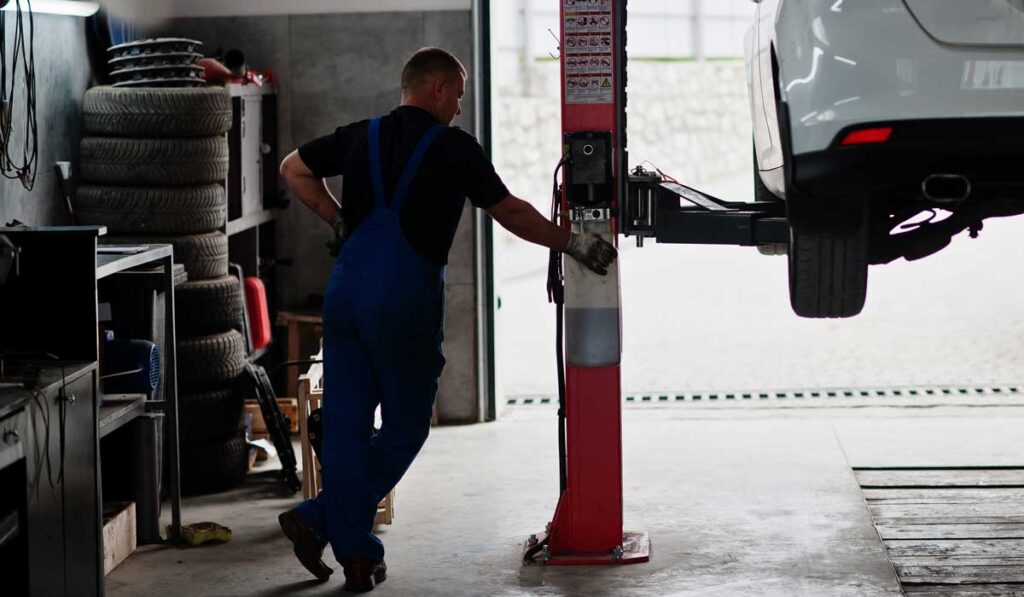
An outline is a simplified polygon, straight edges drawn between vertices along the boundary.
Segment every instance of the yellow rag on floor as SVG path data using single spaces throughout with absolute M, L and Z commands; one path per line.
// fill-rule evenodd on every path
M 189 546 L 196 546 L 211 542 L 224 543 L 229 542 L 232 536 L 232 532 L 228 527 L 211 522 L 202 522 L 188 525 L 183 525 L 181 535 L 182 542 Z

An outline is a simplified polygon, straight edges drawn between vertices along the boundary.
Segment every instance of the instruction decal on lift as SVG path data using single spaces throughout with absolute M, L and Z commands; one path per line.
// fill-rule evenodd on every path
M 563 37 L 562 50 L 566 57 L 564 63 L 564 78 L 565 100 L 567 104 L 610 104 L 614 103 L 612 26 L 613 16 L 611 0 L 563 0 Z

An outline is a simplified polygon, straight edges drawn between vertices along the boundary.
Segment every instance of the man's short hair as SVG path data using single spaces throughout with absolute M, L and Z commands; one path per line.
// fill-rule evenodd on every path
M 402 72 L 401 83 L 403 91 L 413 88 L 439 74 L 453 77 L 457 75 L 467 76 L 467 71 L 461 62 L 452 54 L 444 49 L 433 47 L 427 47 L 419 50 L 406 62 Z

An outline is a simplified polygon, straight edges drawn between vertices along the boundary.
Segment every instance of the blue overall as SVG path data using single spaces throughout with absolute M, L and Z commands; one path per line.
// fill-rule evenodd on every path
M 427 439 L 439 378 L 446 361 L 442 353 L 445 269 L 427 261 L 410 246 L 400 226 L 399 212 L 425 154 L 444 127 L 438 123 L 424 134 L 400 177 L 390 202 L 386 200 L 380 145 L 380 118 L 369 125 L 369 147 L 374 207 L 345 242 L 336 261 L 326 290 L 323 314 L 324 334 L 324 377 L 322 466 L 323 490 L 315 499 L 303 501 L 298 508 L 299 514 L 319 536 L 328 540 L 338 561 L 362 556 L 378 562 L 384 559 L 384 546 L 371 531 L 379 502 L 400 480 Z M 382 410 L 382 428 L 373 434 L 374 412 L 379 403 Z

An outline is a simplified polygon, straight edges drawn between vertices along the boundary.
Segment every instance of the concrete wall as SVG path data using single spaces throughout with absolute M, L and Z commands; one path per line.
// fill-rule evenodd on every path
M 305 14 L 322 14 L 368 12 L 372 13 L 406 11 L 422 12 L 426 11 L 459 10 L 469 11 L 471 7 L 471 0 L 291 0 L 284 2 L 277 0 L 173 0 L 173 2 L 160 1 L 156 4 L 168 4 L 173 16 L 184 17 L 199 17 L 243 15 L 248 16 L 282 14 L 292 15 Z
M 86 57 L 85 20 L 74 17 L 36 14 L 34 18 L 38 139 L 39 146 L 38 169 L 34 190 L 28 191 L 16 180 L 0 179 L 0 226 L 16 219 L 30 225 L 61 225 L 67 223 L 66 210 L 58 192 L 54 168 L 54 161 L 77 160 L 81 128 L 80 106 L 91 76 L 89 63 Z M 16 109 L 13 126 L 13 143 L 19 158 L 23 141 L 24 113 Z M 5 31 L 9 52 L 14 23 L 13 13 L 6 13 Z M 19 78 L 15 93 L 19 101 L 25 89 Z
M 737 58 L 743 56 L 745 37 L 752 24 L 757 4 L 748 0 L 628 0 L 628 53 L 632 59 L 656 58 L 663 59 Z M 528 74 L 535 60 L 558 55 L 557 36 L 560 30 L 559 3 L 552 0 L 502 0 L 492 3 L 493 18 L 494 60 L 496 71 L 513 80 L 517 86 L 528 88 L 532 81 Z
M 175 19 L 164 28 L 166 33 L 200 39 L 208 51 L 220 46 L 244 50 L 250 68 L 275 70 L 280 82 L 280 148 L 282 156 L 307 140 L 332 132 L 338 126 L 391 111 L 398 103 L 400 96 L 399 72 L 407 57 L 418 48 L 434 44 L 455 52 L 469 67 L 473 59 L 471 15 L 469 11 L 441 11 L 197 18 Z M 468 202 L 450 258 L 448 273 L 446 344 L 448 362 L 439 393 L 439 417 L 444 422 L 475 422 L 481 418 L 476 381 L 476 320 L 473 217 Z M 300 203 L 296 201 L 283 213 L 279 227 L 279 254 L 293 259 L 294 265 L 281 271 L 287 283 L 281 285 L 281 305 L 301 305 L 310 294 L 322 294 L 332 261 L 323 244 L 329 239 L 328 227 Z M 473 132 L 473 91 L 468 87 L 458 125 Z M 342 202 L 340 178 L 328 182 Z
M 629 63 L 628 114 L 628 135 L 631 167 L 647 160 L 686 184 L 699 184 L 729 175 L 748 167 L 752 156 L 752 137 L 745 65 L 741 60 L 697 62 L 649 62 L 633 60 Z M 535 63 L 531 69 L 531 95 L 526 95 L 518 88 L 496 80 L 494 141 L 495 163 L 513 193 L 529 199 L 546 213 L 551 191 L 551 173 L 560 156 L 560 119 L 559 64 L 553 61 Z

